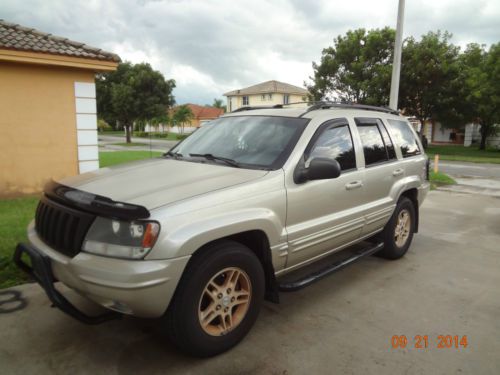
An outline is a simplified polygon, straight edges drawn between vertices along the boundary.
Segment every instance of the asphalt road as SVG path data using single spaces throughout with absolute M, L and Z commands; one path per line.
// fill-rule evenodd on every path
M 455 176 L 461 176 L 476 177 L 487 178 L 500 179 L 500 164 L 473 163 L 463 162 L 444 161 L 440 161 L 438 165 L 439 165 L 439 170 L 450 175 Z
M 186 357 L 180 354 L 157 333 L 156 321 L 129 319 L 110 322 L 97 326 L 83 326 L 52 307 L 37 285 L 18 286 L 28 305 L 19 311 L 0 315 L 0 373 L 5 374 L 156 374 L 351 374 L 500 374 L 500 246 L 500 200 L 489 196 L 432 191 L 422 207 L 420 233 L 416 235 L 410 251 L 403 259 L 392 261 L 369 257 L 301 291 L 282 295 L 280 305 L 266 303 L 254 328 L 242 343 L 229 352 L 214 358 L 201 360 Z M 438 348 L 438 335 L 467 336 L 467 348 Z M 395 335 L 406 335 L 409 344 L 404 348 L 392 349 L 391 338 Z M 416 348 L 415 335 L 428 335 L 428 347 Z

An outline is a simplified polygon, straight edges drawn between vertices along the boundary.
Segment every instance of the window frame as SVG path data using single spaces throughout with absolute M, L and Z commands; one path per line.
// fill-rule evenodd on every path
M 399 160 L 396 150 L 396 146 L 390 133 L 381 118 L 371 117 L 353 117 L 354 123 L 358 132 L 359 141 L 362 148 L 362 153 L 364 161 L 365 168 L 370 168 L 376 166 L 392 163 Z M 367 164 L 367 162 L 364 151 L 364 147 L 362 139 L 358 129 L 359 123 L 369 125 L 374 125 L 377 129 L 383 143 L 387 160 L 380 161 L 371 164 Z M 384 137 L 380 128 L 381 124 L 383 126 L 393 146 L 395 155 L 394 158 L 389 158 L 389 152 Z
M 414 129 L 409 122 L 402 119 L 387 118 L 386 120 L 391 132 L 395 132 L 399 130 L 392 128 L 396 127 L 390 122 L 392 121 L 396 121 L 404 123 L 409 129 L 410 131 L 413 135 L 416 145 L 417 145 L 418 153 L 410 155 L 405 156 L 402 149 L 402 145 L 398 144 L 398 148 L 402 158 L 404 159 L 409 158 L 420 156 L 426 152 L 424 150 L 423 152 L 423 147 L 420 140 L 418 135 Z
M 333 128 L 339 127 L 346 126 L 349 132 L 354 155 L 355 166 L 356 167 L 344 170 L 341 170 L 341 174 L 348 173 L 359 170 L 359 166 L 357 160 L 356 144 L 355 144 L 352 130 L 350 125 L 348 119 L 343 117 L 339 117 L 334 119 L 328 120 L 320 125 L 310 139 L 304 151 L 303 155 L 303 159 L 304 163 L 309 159 L 311 151 L 319 137 L 326 131 Z
M 242 95 L 242 105 L 244 106 L 248 106 L 249 104 L 249 97 L 248 95 L 244 95 L 243 97 Z M 246 104 L 245 102 L 246 100 Z

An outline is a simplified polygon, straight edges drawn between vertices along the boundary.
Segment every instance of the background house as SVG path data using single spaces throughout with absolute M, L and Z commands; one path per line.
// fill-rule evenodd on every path
M 272 80 L 241 89 L 231 91 L 224 94 L 227 98 L 227 107 L 228 113 L 244 106 L 269 106 L 277 104 L 284 104 L 307 101 L 308 91 L 303 88 L 286 83 Z
M 40 191 L 47 181 L 94 170 L 99 168 L 97 140 L 97 127 L 94 73 L 115 70 L 120 59 L 117 55 L 80 43 L 0 20 L 0 196 L 9 196 L 21 193 L 32 193 Z
M 219 117 L 224 114 L 224 109 L 208 106 L 203 106 L 189 103 L 185 104 L 191 111 L 193 113 L 193 117 L 190 121 L 185 123 L 183 129 L 177 124 L 173 124 L 145 125 L 145 132 L 166 132 L 170 131 L 176 133 L 181 133 L 182 129 L 186 133 L 192 132 L 204 124 Z M 171 120 L 176 110 L 179 106 L 169 109 L 169 116 Z

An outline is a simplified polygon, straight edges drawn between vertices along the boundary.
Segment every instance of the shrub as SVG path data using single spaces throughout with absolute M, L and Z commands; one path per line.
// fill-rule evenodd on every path
M 182 140 L 188 137 L 190 135 L 188 134 L 177 134 L 176 137 L 178 140 Z
M 155 133 L 151 134 L 154 136 L 152 137 L 159 138 L 168 138 L 168 134 L 169 135 L 166 131 L 165 133 Z
M 103 119 L 99 119 L 97 125 L 99 133 L 100 132 L 106 131 L 110 131 L 114 129 L 104 120 Z

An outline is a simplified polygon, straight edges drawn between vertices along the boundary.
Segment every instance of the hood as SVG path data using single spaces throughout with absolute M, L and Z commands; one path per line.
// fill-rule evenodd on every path
M 206 163 L 189 162 L 178 160 L 160 158 L 147 160 L 105 168 L 60 180 L 61 184 L 110 198 L 114 200 L 140 205 L 150 209 L 221 189 L 248 182 L 264 176 L 269 172 L 260 170 L 241 169 Z

